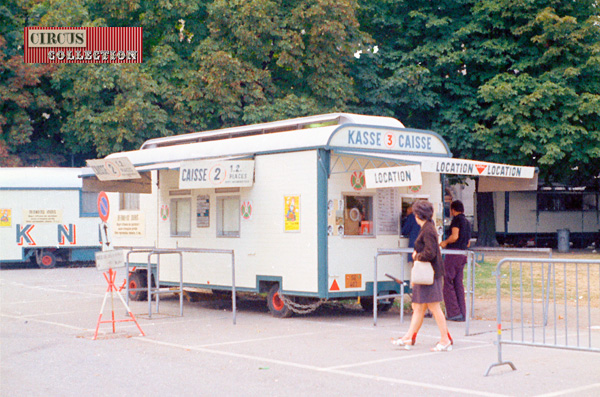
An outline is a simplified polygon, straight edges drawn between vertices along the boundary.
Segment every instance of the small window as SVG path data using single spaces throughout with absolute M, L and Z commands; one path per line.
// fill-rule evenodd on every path
M 588 211 L 597 210 L 598 208 L 598 195 L 594 193 L 587 193 L 583 195 L 583 209 L 584 211 Z
M 239 211 L 240 203 L 239 196 L 225 196 L 217 198 L 217 237 L 239 237 L 240 233 L 240 209 Z
M 89 192 L 81 191 L 80 200 L 81 201 L 80 208 L 80 212 L 82 217 L 99 217 L 97 205 L 98 197 L 99 192 Z
M 580 193 L 540 193 L 538 196 L 538 211 L 581 211 L 585 210 L 584 203 L 584 195 Z
M 353 235 L 374 236 L 374 221 L 373 200 L 373 196 L 345 196 L 344 225 L 344 235 Z
M 119 210 L 140 210 L 140 197 L 139 193 L 119 193 Z
M 170 200 L 171 210 L 171 236 L 181 236 L 186 237 L 191 235 L 191 198 L 176 198 Z

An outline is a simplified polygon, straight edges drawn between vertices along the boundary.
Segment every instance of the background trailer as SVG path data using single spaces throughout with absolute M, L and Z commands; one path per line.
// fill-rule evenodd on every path
M 148 140 L 139 150 L 112 154 L 102 161 L 132 164 L 140 177 L 104 182 L 89 172 L 84 181 L 86 189 L 126 192 L 152 193 L 152 185 L 156 184 L 155 199 L 139 200 L 151 206 L 141 209 L 157 229 L 146 229 L 147 240 L 139 245 L 154 245 L 160 248 L 198 248 L 235 250 L 236 288 L 241 291 L 268 292 L 268 305 L 273 315 L 286 316 L 291 313 L 290 300 L 281 300 L 281 295 L 305 303 L 322 299 L 360 297 L 365 306 L 372 308 L 374 258 L 378 249 L 406 246 L 406 239 L 399 236 L 402 211 L 415 199 L 429 199 L 436 210 L 436 227 L 443 234 L 443 200 L 440 173 L 532 178 L 534 168 L 452 159 L 446 143 L 438 134 L 430 131 L 407 129 L 397 119 L 349 114 L 328 114 L 269 123 Z M 222 255 L 190 254 L 184 257 L 184 286 L 223 290 L 231 289 L 231 259 Z M 379 259 L 378 290 L 385 294 L 399 291 L 399 285 L 385 277 L 385 272 L 401 277 L 400 257 L 388 256 Z M 160 285 L 179 285 L 179 258 L 163 257 L 158 276 Z M 104 169 L 94 168 L 102 180 Z
M 578 249 L 585 248 L 596 241 L 596 248 L 600 247 L 600 194 L 596 191 L 591 191 L 584 188 L 543 187 L 536 190 L 526 191 L 494 192 L 494 199 L 498 241 L 503 244 L 508 244 L 522 246 L 534 245 L 539 246 L 559 247 L 559 230 L 568 231 L 567 243 L 571 243 L 573 247 Z
M 82 191 L 81 168 L 0 168 L 0 262 L 4 263 L 31 260 L 43 268 L 52 268 L 59 261 L 94 261 L 94 251 L 100 250 L 98 226 L 100 222 L 97 211 L 97 193 Z

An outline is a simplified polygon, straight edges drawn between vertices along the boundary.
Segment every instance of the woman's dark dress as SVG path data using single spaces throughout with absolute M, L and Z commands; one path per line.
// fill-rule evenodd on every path
M 417 253 L 416 260 L 430 262 L 434 270 L 434 283 L 431 285 L 413 285 L 412 303 L 426 303 L 441 302 L 443 299 L 443 282 L 444 270 L 442 257 L 438 243 L 438 236 L 433 222 L 427 221 L 422 227 L 418 237 L 415 242 L 414 248 Z

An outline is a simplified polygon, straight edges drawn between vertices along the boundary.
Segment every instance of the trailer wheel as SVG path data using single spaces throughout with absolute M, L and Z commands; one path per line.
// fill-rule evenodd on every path
M 274 284 L 270 289 L 268 293 L 267 300 L 267 305 L 270 312 L 274 317 L 281 318 L 285 318 L 290 317 L 293 313 L 291 309 L 281 298 L 279 293 L 279 289 L 280 289 L 278 284 Z
M 377 311 L 380 312 L 386 312 L 390 310 L 393 306 L 394 298 L 390 298 L 383 300 L 378 300 Z M 361 307 L 366 311 L 373 311 L 373 298 L 369 297 L 361 296 L 360 301 Z M 390 291 L 385 294 L 394 294 L 396 291 Z
M 129 276 L 129 299 L 135 301 L 142 301 L 147 300 L 147 290 L 131 291 L 133 289 L 143 288 L 147 288 L 147 276 L 142 272 L 132 272 Z
M 51 252 L 47 251 L 42 251 L 41 255 L 38 257 L 36 256 L 38 266 L 43 269 L 50 269 L 55 267 L 56 263 L 57 260 L 55 255 Z

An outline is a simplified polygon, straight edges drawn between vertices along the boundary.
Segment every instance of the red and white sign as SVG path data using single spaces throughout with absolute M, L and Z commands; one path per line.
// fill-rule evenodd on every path
M 463 159 L 445 158 L 435 159 L 437 158 L 424 158 L 421 160 L 421 172 L 427 172 L 462 175 L 485 176 L 511 178 L 523 178 L 530 179 L 534 177 L 535 171 L 535 167 L 521 166 L 485 162 L 481 161 Z
M 24 27 L 24 63 L 143 63 L 143 47 L 142 43 L 143 33 L 141 27 Z
M 97 206 L 100 219 L 104 222 L 107 222 L 109 215 L 110 211 L 110 207 L 108 198 L 106 193 L 104 192 L 100 192 L 98 196 Z

